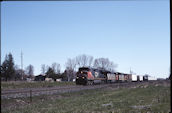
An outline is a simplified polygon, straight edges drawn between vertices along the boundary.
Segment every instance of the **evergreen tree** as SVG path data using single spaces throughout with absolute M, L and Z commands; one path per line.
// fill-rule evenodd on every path
M 15 71 L 14 67 L 14 63 L 13 58 L 11 53 L 7 54 L 9 55 L 6 55 L 4 62 L 2 63 L 1 70 L 2 78 L 5 78 L 6 82 L 8 80 L 12 80 L 14 77 Z
M 51 67 L 49 67 L 46 73 L 46 76 L 49 78 L 51 78 L 55 80 L 57 77 L 54 71 Z
M 68 81 L 67 73 L 66 69 L 61 75 L 62 81 Z

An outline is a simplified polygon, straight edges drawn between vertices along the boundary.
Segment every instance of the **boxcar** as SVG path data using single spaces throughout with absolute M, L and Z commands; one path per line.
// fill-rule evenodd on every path
M 124 82 L 125 81 L 124 74 L 119 72 L 115 72 L 116 80 L 116 82 Z
M 138 75 L 140 76 L 140 80 L 142 83 L 143 79 L 143 76 L 142 75 Z
M 148 76 L 146 75 L 143 76 L 143 81 L 148 81 Z
M 119 74 L 119 80 L 120 82 L 124 82 L 124 75 L 123 74 Z
M 132 75 L 132 82 L 138 81 L 137 80 L 137 75 L 133 74 Z
M 115 73 L 107 73 L 107 82 L 109 83 L 116 82 L 116 77 Z

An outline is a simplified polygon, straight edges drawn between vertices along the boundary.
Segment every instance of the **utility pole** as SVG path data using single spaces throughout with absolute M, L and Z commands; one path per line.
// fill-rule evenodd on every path
M 21 71 L 22 81 L 23 79 L 23 54 L 21 50 Z
M 134 73 L 131 71 L 131 66 L 130 68 L 130 74 Z
M 130 74 L 132 74 L 131 71 L 131 66 L 130 69 Z

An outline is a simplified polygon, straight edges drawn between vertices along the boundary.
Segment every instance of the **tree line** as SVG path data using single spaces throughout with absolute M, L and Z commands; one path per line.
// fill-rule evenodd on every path
M 115 62 L 109 60 L 108 58 L 98 58 L 94 59 L 93 56 L 82 54 L 83 55 L 79 55 L 73 58 L 68 58 L 65 64 L 65 68 L 64 72 L 61 72 L 61 65 L 58 63 L 53 62 L 51 66 L 50 66 L 43 64 L 41 66 L 41 74 L 49 78 L 56 79 L 61 78 L 61 79 L 66 81 L 70 81 L 74 79 L 76 75 L 76 73 L 79 67 L 87 67 L 94 68 L 111 71 L 112 72 L 114 72 L 117 66 L 118 65 L 113 63 Z M 34 66 L 30 64 L 24 70 L 20 69 L 17 65 L 14 64 L 14 60 L 12 55 L 10 52 L 9 54 L 5 56 L 5 60 L 3 62 L 1 66 L 1 80 L 7 81 L 14 80 L 26 80 L 26 78 L 34 78 Z

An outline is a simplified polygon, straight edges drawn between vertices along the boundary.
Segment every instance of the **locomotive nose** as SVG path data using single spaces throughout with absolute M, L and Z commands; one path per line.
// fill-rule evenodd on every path
M 77 78 L 76 79 L 76 84 L 81 84 L 86 85 L 87 83 L 87 74 L 78 74 Z

